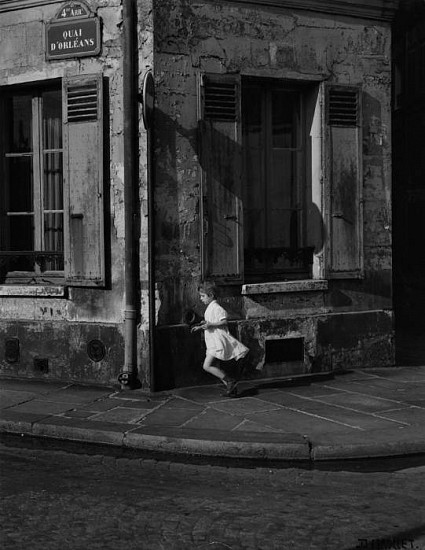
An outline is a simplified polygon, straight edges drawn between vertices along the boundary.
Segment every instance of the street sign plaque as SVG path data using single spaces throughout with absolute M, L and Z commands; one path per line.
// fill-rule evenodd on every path
M 91 15 L 90 10 L 86 4 L 80 1 L 72 1 L 67 3 L 62 6 L 57 14 L 56 19 L 67 19 L 79 17 L 88 17 Z
M 94 56 L 99 54 L 101 50 L 101 38 L 100 19 L 91 13 L 87 5 L 83 2 L 66 2 L 59 10 L 55 18 L 46 24 L 46 59 L 50 60 L 88 56 Z

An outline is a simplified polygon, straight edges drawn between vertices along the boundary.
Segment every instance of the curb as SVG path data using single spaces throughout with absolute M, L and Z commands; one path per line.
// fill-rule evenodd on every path
M 381 431 L 380 435 L 382 439 L 379 443 L 375 441 L 367 441 L 361 440 L 359 436 L 343 437 L 335 439 L 332 445 L 313 441 L 312 450 L 312 461 L 323 461 L 376 458 L 387 458 L 425 454 L 425 432 L 422 434 L 418 433 L 418 429 L 408 427 L 400 429 L 396 431 L 392 430 Z
M 392 443 L 378 445 L 368 444 L 364 444 L 340 446 L 328 446 L 322 445 L 312 448 L 312 453 L 311 460 L 316 463 L 320 462 L 329 461 L 358 460 L 363 460 L 375 458 L 380 459 L 404 456 L 406 457 L 425 454 L 425 441 L 413 441 L 408 443 L 390 444 Z
M 183 438 L 177 439 L 164 436 L 146 436 L 140 435 L 136 437 L 129 433 L 125 440 L 124 445 L 135 449 L 156 451 L 161 453 L 193 455 L 200 455 L 206 457 L 258 460 L 306 461 L 310 461 L 310 457 L 307 444 L 303 446 L 294 444 L 277 445 L 270 443 L 232 442 L 219 440 L 218 441 L 187 439 Z
M 256 441 L 248 441 L 241 433 L 233 434 L 231 440 L 228 433 L 211 430 L 208 440 L 197 437 L 189 430 L 162 429 L 159 434 L 144 432 L 136 426 L 132 430 L 130 425 L 99 423 L 99 429 L 68 425 L 50 419 L 44 419 L 34 423 L 24 421 L 16 422 L 0 420 L 0 435 L 18 435 L 59 442 L 89 444 L 101 447 L 106 445 L 109 449 L 135 451 L 151 454 L 174 456 L 182 459 L 192 457 L 216 459 L 248 460 L 254 462 L 275 462 L 317 465 L 325 462 L 334 463 L 355 460 L 379 459 L 425 455 L 425 439 L 414 438 L 409 440 L 405 437 L 398 440 L 381 443 L 349 442 L 330 445 L 312 443 L 307 437 L 296 434 L 289 434 L 282 442 L 282 436 L 274 437 L 269 434 L 250 434 Z
M 217 458 L 281 461 L 296 461 L 307 462 L 311 461 L 309 442 L 305 440 L 301 443 L 296 441 L 281 443 L 265 441 L 248 441 L 241 438 L 237 441 L 222 437 L 215 431 L 215 439 L 201 439 L 184 434 L 181 438 L 166 432 L 165 434 L 135 433 L 129 430 L 123 431 L 119 424 L 108 426 L 103 425 L 103 429 L 96 430 L 60 424 L 44 423 L 31 424 L 27 422 L 13 422 L 0 420 L 0 434 L 8 434 L 79 443 L 105 445 L 113 447 L 162 454 L 187 456 L 188 455 Z

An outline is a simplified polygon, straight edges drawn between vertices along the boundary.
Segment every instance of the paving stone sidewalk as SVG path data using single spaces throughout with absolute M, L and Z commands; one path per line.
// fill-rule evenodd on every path
M 326 377 L 296 378 L 284 381 L 245 381 L 239 383 L 237 399 L 221 397 L 222 387 L 216 385 L 177 389 L 172 391 L 149 394 L 141 390 L 120 391 L 116 388 L 94 387 L 34 380 L 0 379 L 0 432 L 79 442 L 116 446 L 145 452 L 178 454 L 181 458 L 192 456 L 300 462 L 316 462 L 333 460 L 392 457 L 425 453 L 425 366 L 357 370 Z

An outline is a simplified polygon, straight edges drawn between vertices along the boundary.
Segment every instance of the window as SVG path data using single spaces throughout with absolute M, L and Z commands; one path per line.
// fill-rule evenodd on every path
M 304 96 L 301 90 L 281 83 L 276 84 L 249 79 L 242 83 L 242 147 L 244 168 L 242 187 L 244 226 L 244 272 L 246 281 L 292 278 L 311 278 L 311 271 L 313 247 L 306 244 L 305 208 L 306 204 L 306 162 L 305 113 Z
M 201 79 L 199 132 L 202 175 L 202 272 L 204 278 L 213 278 L 224 283 L 256 283 L 294 280 L 361 277 L 363 272 L 363 255 L 362 240 L 361 97 L 358 87 L 320 83 L 297 83 L 278 79 L 205 74 Z
M 2 279 L 36 282 L 63 275 L 64 263 L 64 207 L 63 184 L 62 117 L 62 102 L 60 89 L 54 88 L 27 92 L 9 93 L 2 97 L 3 125 L 2 147 L 1 254 Z
M 76 286 L 101 286 L 105 285 L 103 178 L 104 155 L 103 144 L 103 75 L 84 75 L 64 79 L 54 84 L 0 88 L 0 116 L 3 123 L 0 132 L 0 283 L 43 284 L 65 283 Z

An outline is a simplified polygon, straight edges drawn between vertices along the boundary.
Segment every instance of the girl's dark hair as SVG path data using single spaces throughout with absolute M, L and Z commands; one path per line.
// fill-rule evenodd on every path
M 204 282 L 198 287 L 198 291 L 201 292 L 205 293 L 205 294 L 214 298 L 217 298 L 218 290 L 216 286 L 213 282 Z

